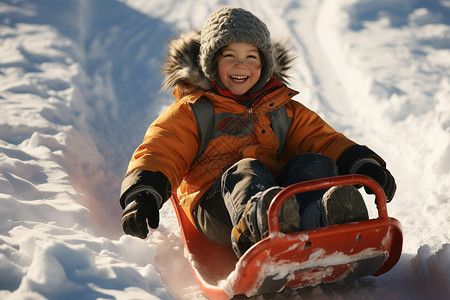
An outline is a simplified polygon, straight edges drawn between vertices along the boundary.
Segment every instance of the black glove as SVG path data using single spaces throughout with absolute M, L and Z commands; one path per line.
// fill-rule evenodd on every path
M 127 200 L 127 204 L 122 215 L 122 227 L 125 233 L 131 235 L 144 239 L 147 237 L 148 232 L 147 223 L 152 229 L 156 229 L 159 224 L 159 208 L 156 199 L 150 192 L 143 191 L 130 196 Z
M 396 190 L 396 184 L 394 179 L 390 172 L 385 168 L 379 165 L 372 163 L 363 163 L 354 173 L 365 175 L 370 177 L 374 179 L 381 186 L 385 193 L 387 201 L 388 203 L 392 200 Z M 365 187 L 366 192 L 369 194 L 374 194 L 369 188 Z

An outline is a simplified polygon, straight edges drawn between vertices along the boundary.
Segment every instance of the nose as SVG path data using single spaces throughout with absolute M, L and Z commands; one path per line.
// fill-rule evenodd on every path
M 235 66 L 236 67 L 245 67 L 246 65 L 246 61 L 245 63 L 244 59 L 236 59 Z

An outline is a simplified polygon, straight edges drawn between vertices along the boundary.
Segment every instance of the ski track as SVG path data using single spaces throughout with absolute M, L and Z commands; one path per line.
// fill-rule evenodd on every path
M 389 212 L 404 224 L 405 249 L 400 261 L 392 271 L 382 276 L 258 297 L 255 299 L 359 299 L 363 297 L 370 299 L 444 299 L 450 292 L 450 276 L 449 215 L 450 145 L 448 132 L 450 121 L 448 105 L 450 58 L 448 41 L 438 36 L 450 37 L 448 27 L 438 27 L 438 22 L 448 25 L 449 1 L 412 1 L 395 11 L 389 1 L 364 1 L 348 0 L 338 4 L 335 0 L 312 1 L 221 1 L 169 0 L 162 2 L 141 0 L 107 1 L 3 1 L 0 5 L 0 103 L 5 119 L 0 122 L 0 215 L 4 221 L 0 222 L 0 298 L 13 299 L 107 298 L 130 299 L 204 299 L 186 261 L 176 218 L 169 203 L 162 208 L 160 229 L 152 232 L 146 241 L 122 235 L 120 225 L 119 188 L 129 158 L 153 119 L 173 101 L 170 92 L 158 93 L 163 79 L 160 72 L 166 41 L 182 31 L 200 27 L 209 14 L 222 5 L 243 6 L 262 18 L 276 37 L 284 38 L 299 56 L 292 72 L 292 87 L 301 91 L 298 100 L 317 112 L 336 128 L 358 141 L 374 147 L 398 173 L 399 195 L 389 207 Z M 389 62 L 403 70 L 409 60 L 417 74 L 395 74 L 395 68 L 389 69 Z M 420 138 L 413 136 L 410 129 L 423 134 L 423 125 L 433 129 L 430 135 Z M 424 218 L 419 225 L 410 212 L 433 216 Z M 405 143 L 403 153 L 396 148 L 395 136 Z M 351 16 L 350 30 L 342 27 L 346 17 Z M 370 38 L 371 33 L 382 39 L 382 47 Z M 399 29 L 410 22 L 410 35 Z M 416 89 L 422 79 L 425 83 L 423 92 Z M 408 167 L 401 163 L 403 158 L 413 161 Z M 384 57 L 378 69 L 376 55 Z M 417 202 L 429 197 L 426 206 Z M 395 131 L 383 138 L 382 132 Z M 370 50 L 371 43 L 376 47 L 377 53 Z M 357 42 L 364 39 L 366 49 Z M 413 210 L 405 212 L 405 204 Z

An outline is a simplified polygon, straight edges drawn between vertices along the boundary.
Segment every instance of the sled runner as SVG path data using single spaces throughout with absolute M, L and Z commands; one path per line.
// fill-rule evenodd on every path
M 212 243 L 199 233 L 186 216 L 175 194 L 171 199 L 176 212 L 188 258 L 197 281 L 204 294 L 211 299 L 228 299 L 236 295 L 243 294 L 250 297 L 259 294 L 278 292 L 284 289 L 293 289 L 338 281 L 349 278 L 357 278 L 369 275 L 378 276 L 390 270 L 399 260 L 402 248 L 402 234 L 400 222 L 388 216 L 385 195 L 380 186 L 371 178 L 360 175 L 347 175 L 321 179 L 294 184 L 280 191 L 271 203 L 268 213 L 269 236 L 255 244 L 238 260 L 231 248 Z M 283 201 L 293 194 L 348 184 L 360 184 L 370 188 L 375 193 L 378 212 L 378 217 L 374 219 L 287 234 L 280 233 L 277 215 Z

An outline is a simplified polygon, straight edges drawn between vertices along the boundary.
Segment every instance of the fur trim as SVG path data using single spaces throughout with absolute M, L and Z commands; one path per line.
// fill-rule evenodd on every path
M 209 80 L 204 75 L 198 63 L 198 57 L 200 46 L 200 31 L 196 30 L 180 35 L 178 39 L 172 40 L 169 44 L 169 50 L 167 53 L 167 57 L 168 57 L 162 70 L 165 73 L 166 77 L 163 84 L 163 90 L 176 87 L 180 83 L 196 86 L 201 89 L 207 90 L 211 89 Z
M 174 88 L 179 85 L 185 89 L 190 90 L 211 90 L 210 82 L 203 73 L 198 60 L 200 45 L 200 30 L 195 30 L 190 32 L 182 34 L 176 39 L 172 40 L 168 45 L 169 49 L 167 53 L 167 59 L 162 69 L 166 76 L 162 88 L 164 90 Z M 277 79 L 286 84 L 289 78 L 288 73 L 295 58 L 291 55 L 286 43 L 276 41 L 272 41 L 274 48 L 274 55 L 275 61 L 274 70 L 274 75 Z
M 290 77 L 288 73 L 297 57 L 293 55 L 291 51 L 286 42 L 276 41 L 272 40 L 274 47 L 274 56 L 275 62 L 274 66 L 273 75 L 275 77 L 284 84 L 288 84 Z

